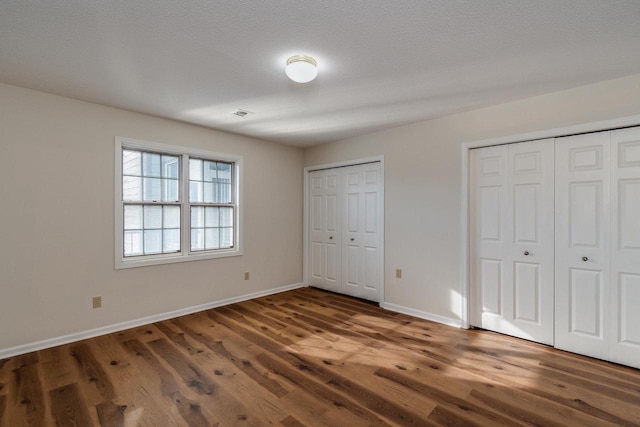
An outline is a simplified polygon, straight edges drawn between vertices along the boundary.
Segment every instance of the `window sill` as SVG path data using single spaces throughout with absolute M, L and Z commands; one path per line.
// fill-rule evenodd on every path
M 229 257 L 239 256 L 243 255 L 242 251 L 238 248 L 235 249 L 223 250 L 213 252 L 201 253 L 175 254 L 126 258 L 120 257 L 116 259 L 115 270 L 157 265 L 177 263 Z

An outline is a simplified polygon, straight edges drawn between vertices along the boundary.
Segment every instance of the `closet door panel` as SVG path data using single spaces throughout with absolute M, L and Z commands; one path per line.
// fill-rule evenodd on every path
M 511 292 L 504 294 L 508 300 L 507 308 L 511 318 L 508 331 L 511 335 L 553 345 L 554 296 L 554 195 L 554 139 L 542 140 L 508 145 L 509 191 L 507 240 L 509 244 L 509 270 L 511 274 Z
M 554 157 L 553 140 L 544 140 L 473 150 L 471 160 L 472 193 L 471 198 L 471 273 L 472 325 L 543 343 L 553 344 L 553 276 L 554 250 L 553 227 L 553 181 Z
M 358 287 L 360 283 L 359 271 L 360 259 L 359 248 L 355 245 L 351 245 L 347 243 L 346 248 L 346 266 L 345 285 L 352 287 Z
M 640 127 L 621 130 L 611 132 L 612 155 L 612 225 L 611 229 L 612 241 L 611 280 L 612 285 L 610 310 L 612 343 L 610 360 L 640 368 Z
M 556 139 L 556 297 L 555 346 L 562 349 L 603 359 L 609 359 L 609 320 L 610 202 L 610 132 L 588 134 Z
M 380 255 L 377 247 L 366 246 L 364 249 L 364 273 L 365 273 L 363 285 L 365 289 L 377 295 L 379 288 L 379 283 L 378 279 L 379 275 L 379 265 Z
M 504 326 L 504 288 L 505 280 L 509 275 L 505 268 L 508 251 L 506 237 L 508 226 L 505 220 L 507 213 L 507 146 L 498 146 L 471 150 L 470 155 L 470 186 L 471 190 L 470 205 L 471 218 L 470 229 L 470 246 L 471 312 L 471 325 L 486 329 L 503 332 Z
M 312 172 L 310 176 L 310 246 L 309 251 L 311 260 L 310 273 L 310 280 L 313 285 L 324 286 L 325 253 L 324 231 L 325 215 L 325 207 L 324 176 L 321 170 L 320 172 Z
M 479 283 L 481 290 L 481 308 L 480 312 L 482 316 L 487 315 L 501 317 L 503 316 L 502 299 L 503 264 L 502 260 L 483 259 L 479 259 L 480 273 L 480 278 Z M 482 319 L 474 326 L 483 326 Z M 493 322 L 489 322 L 488 326 Z
M 344 292 L 350 295 L 374 301 L 380 301 L 380 266 L 382 259 L 380 250 L 381 232 L 382 227 L 379 221 L 381 174 L 380 163 L 369 163 L 344 168 L 344 201 L 346 208 L 344 212 L 343 246 L 345 255 L 343 258 Z
M 311 242 L 310 247 L 311 269 L 311 281 L 314 282 L 322 277 L 323 263 L 323 256 L 322 254 L 323 250 L 321 242 Z
M 568 184 L 569 233 L 569 246 L 573 248 L 582 248 L 589 252 L 592 249 L 597 251 L 602 249 L 600 239 L 604 231 L 606 231 L 606 225 L 602 223 L 602 208 L 604 203 L 603 196 L 603 180 L 594 181 L 572 182 Z
M 331 194 L 327 194 L 325 199 L 326 203 L 325 209 L 326 227 L 326 231 L 330 233 L 336 233 L 340 232 L 340 228 L 338 224 L 339 220 L 339 213 L 338 209 L 339 203 L 337 194 L 332 193 L 338 190 L 332 187 L 328 187 L 328 191 Z
M 341 222 L 340 210 L 341 174 L 339 170 L 322 170 L 311 172 L 309 176 L 309 195 L 310 199 L 309 218 L 309 229 L 310 284 L 327 290 L 338 291 L 341 285 Z
M 339 248 L 337 244 L 333 243 L 326 243 L 325 246 L 326 256 L 323 258 L 326 259 L 326 265 L 324 269 L 326 281 L 331 282 L 330 289 L 337 287 L 339 275 Z
M 344 283 L 344 292 L 350 295 L 356 296 L 361 285 L 361 263 L 360 244 L 361 206 L 362 202 L 361 197 L 362 178 L 359 166 L 351 166 L 343 169 L 345 178 L 345 191 L 344 200 L 346 208 L 344 214 L 344 246 L 345 256 L 343 260 L 345 282 Z
M 536 183 L 534 184 L 515 184 L 513 190 L 514 216 L 514 243 L 527 245 L 528 244 L 540 244 L 540 222 L 541 222 L 539 209 L 541 196 L 541 185 Z
M 580 335 L 588 337 L 593 337 L 600 340 L 604 339 L 602 324 L 605 309 L 602 296 L 606 291 L 603 287 L 602 271 L 596 271 L 584 269 L 570 268 L 570 274 L 568 286 L 569 290 L 569 332 L 576 335 Z
M 322 236 L 324 217 L 324 197 L 316 192 L 322 187 L 322 176 L 312 172 L 311 177 L 310 215 L 310 235 L 311 235 L 309 252 L 311 260 L 310 272 L 312 282 L 323 279 L 324 261 L 324 254 L 323 256 L 324 246 Z
M 540 273 L 540 265 L 532 263 L 526 263 L 514 262 L 514 320 L 518 321 L 531 322 L 538 325 L 541 321 L 540 308 L 541 310 L 540 296 L 541 292 Z
M 361 243 L 362 281 L 361 297 L 369 300 L 380 301 L 380 267 L 382 263 L 381 244 L 383 226 L 380 222 L 381 196 L 381 165 L 380 162 L 360 165 L 362 177 L 362 190 L 361 197 L 362 205 L 360 243 Z
M 503 243 L 504 226 L 503 223 L 505 213 L 503 211 L 506 198 L 506 191 L 503 185 L 486 185 L 479 187 L 478 192 L 479 194 L 478 203 L 480 210 L 479 224 L 480 240 L 486 243 L 490 242 Z

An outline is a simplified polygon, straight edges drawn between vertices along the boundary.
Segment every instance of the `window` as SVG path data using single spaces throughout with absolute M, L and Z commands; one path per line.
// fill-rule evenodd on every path
M 234 209 L 231 204 L 232 198 L 232 164 L 223 162 L 217 162 L 201 159 L 189 159 L 189 199 L 191 210 L 191 251 L 200 251 L 233 247 L 234 242 L 233 235 L 233 225 Z
M 122 194 L 124 225 L 124 239 L 123 256 L 128 257 L 155 254 L 175 253 L 180 252 L 180 215 L 181 210 L 179 194 L 179 156 L 129 149 L 122 149 Z
M 116 137 L 116 268 L 122 268 L 228 256 L 241 255 L 239 244 L 239 190 L 241 157 L 233 156 Z

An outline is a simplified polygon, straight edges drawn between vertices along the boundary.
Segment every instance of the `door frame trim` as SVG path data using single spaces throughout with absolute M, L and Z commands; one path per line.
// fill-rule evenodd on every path
M 379 292 L 379 304 L 382 305 L 385 301 L 385 278 L 384 274 L 385 270 L 385 223 L 384 208 L 385 204 L 384 187 L 385 183 L 384 176 L 384 155 L 368 157 L 317 165 L 308 166 L 304 168 L 304 173 L 303 182 L 304 188 L 303 192 L 304 196 L 303 201 L 303 282 L 309 287 L 309 255 L 308 251 L 309 235 L 309 176 L 310 172 L 318 170 L 352 166 L 369 163 L 379 162 L 381 171 L 380 182 L 380 196 L 378 208 L 380 213 L 379 229 L 380 235 L 381 255 L 381 259 L 379 267 L 380 287 Z
M 470 328 L 470 306 L 469 302 L 470 290 L 470 235 L 469 200 L 470 194 L 469 153 L 471 149 L 476 148 L 531 141 L 550 138 L 554 138 L 594 132 L 611 130 L 640 125 L 640 115 L 580 124 L 571 126 L 556 128 L 486 139 L 467 142 L 461 144 L 461 202 L 460 221 L 461 239 L 460 243 L 461 253 L 461 277 L 460 281 L 461 311 L 461 327 L 466 329 Z

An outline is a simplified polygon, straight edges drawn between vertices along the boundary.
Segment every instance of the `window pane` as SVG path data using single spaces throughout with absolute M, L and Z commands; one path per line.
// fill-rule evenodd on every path
M 207 182 L 214 182 L 217 178 L 217 167 L 215 162 L 208 161 L 204 161 L 203 163 L 204 173 L 203 180 Z
M 190 181 L 189 186 L 189 198 L 190 202 L 195 203 L 204 201 L 203 200 L 203 183 L 198 181 Z
M 191 180 L 202 181 L 202 160 L 196 159 L 190 159 L 189 162 L 189 179 Z
M 144 230 L 153 229 L 158 229 L 162 228 L 162 206 L 144 206 Z
M 124 201 L 142 201 L 142 178 L 125 176 L 123 178 L 123 189 L 122 189 Z
M 191 227 L 194 228 L 204 228 L 204 218 L 205 212 L 204 214 L 205 208 L 203 207 L 191 207 Z
M 221 228 L 220 231 L 220 248 L 228 248 L 232 247 L 234 243 L 233 240 L 233 235 L 232 228 Z
M 124 257 L 131 256 L 142 255 L 142 235 L 143 237 L 142 231 L 124 231 Z
M 231 182 L 231 178 L 232 166 L 230 163 L 217 163 L 218 175 L 220 182 L 230 183 Z
M 219 230 L 221 229 L 215 228 L 209 228 L 205 230 L 205 249 L 219 249 L 220 246 L 219 241 Z
M 144 253 L 147 254 L 162 253 L 162 230 L 144 230 Z
M 233 208 L 229 208 L 223 207 L 225 208 L 220 208 L 220 226 L 225 227 L 232 227 L 233 225 Z
M 193 251 L 204 250 L 204 229 L 192 229 L 191 232 L 191 250 Z
M 143 178 L 143 200 L 148 201 L 161 201 L 161 179 L 155 178 Z
M 129 205 L 125 205 L 124 210 L 124 230 L 139 230 L 143 228 L 143 220 L 142 222 L 143 214 L 143 210 L 142 206 L 136 205 L 135 206 Z
M 218 184 L 218 198 L 219 198 L 218 202 L 221 203 L 231 203 L 231 184 Z
M 178 189 L 179 181 L 172 179 L 162 179 L 162 201 L 168 201 L 175 202 L 179 201 L 178 193 Z
M 141 153 L 137 151 L 123 150 L 122 161 L 122 165 L 123 175 L 128 175 L 141 176 L 142 169 L 141 166 Z
M 231 203 L 231 196 L 232 174 L 232 165 L 228 163 L 218 163 L 218 187 L 219 203 Z
M 162 155 L 162 177 L 169 178 L 178 179 L 179 165 L 179 157 L 175 156 Z
M 161 155 L 153 153 L 143 153 L 142 157 L 143 163 L 142 161 L 143 169 L 143 176 L 150 177 L 161 177 Z
M 218 202 L 217 193 L 217 185 L 212 183 L 206 182 L 203 184 L 204 192 L 204 202 L 207 203 L 216 203 Z
M 176 228 L 176 229 L 180 228 L 180 206 L 163 206 L 163 228 Z
M 219 208 L 215 207 L 207 207 L 205 211 L 205 227 L 219 227 Z
M 163 253 L 180 252 L 180 230 L 163 230 Z

